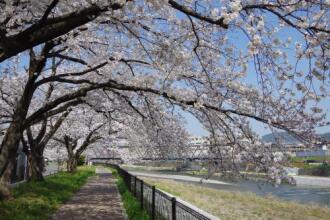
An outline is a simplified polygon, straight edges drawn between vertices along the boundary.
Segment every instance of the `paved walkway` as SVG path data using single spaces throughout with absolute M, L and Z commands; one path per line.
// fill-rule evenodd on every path
M 296 181 L 296 185 L 299 186 L 309 186 L 320 187 L 324 187 L 329 188 L 330 186 L 330 179 L 329 177 L 325 177 L 309 176 L 302 176 L 292 175 L 291 177 Z
M 108 170 L 101 168 L 97 168 L 96 173 L 98 174 L 96 177 L 92 177 L 70 200 L 59 208 L 56 213 L 52 216 L 51 220 L 127 220 L 126 214 L 122 205 L 121 198 L 114 180 Z

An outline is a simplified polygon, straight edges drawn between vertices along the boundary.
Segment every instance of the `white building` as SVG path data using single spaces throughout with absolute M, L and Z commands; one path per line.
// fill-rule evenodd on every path
M 192 146 L 202 146 L 209 145 L 210 143 L 210 141 L 208 137 L 204 136 L 191 136 L 189 139 L 189 145 Z

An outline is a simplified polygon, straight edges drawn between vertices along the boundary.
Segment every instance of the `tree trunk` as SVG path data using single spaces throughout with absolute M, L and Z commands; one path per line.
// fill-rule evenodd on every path
M 67 162 L 67 171 L 71 173 L 72 173 L 76 172 L 77 168 L 77 164 L 78 160 L 76 156 L 72 155 L 71 157 L 70 154 Z
M 44 167 L 44 161 L 43 152 L 36 151 L 32 152 L 32 150 L 29 156 L 29 164 L 28 177 L 28 181 L 44 181 L 43 175 Z
M 9 186 L 11 178 L 12 171 L 14 167 L 16 160 L 17 148 L 18 150 L 21 133 L 20 130 L 16 124 L 15 122 L 15 125 L 14 125 L 9 128 L 8 129 L 1 146 L 0 155 L 0 200 L 7 199 L 11 198 L 9 188 Z
M 10 160 L 8 163 L 8 164 L 5 171 L 1 177 L 0 180 L 0 200 L 5 200 L 12 198 L 10 193 L 9 186 L 11 182 L 12 173 L 14 169 L 16 160 Z
M 21 137 L 22 137 L 24 129 L 22 122 L 25 120 L 28 110 L 33 94 L 34 90 L 33 85 L 35 79 L 35 76 L 33 79 L 29 79 L 26 85 L 22 96 L 18 102 L 15 110 L 16 112 L 12 118 L 12 122 L 7 130 L 5 135 L 2 141 L 0 149 L 0 176 L 1 179 L 5 172 L 10 172 L 11 170 L 7 168 L 11 161 L 15 160 Z M 5 191 L 0 190 L 0 194 L 0 198 L 8 197 L 5 195 L 1 195 L 3 192 L 7 193 L 6 189 Z
M 12 159 L 17 157 L 16 156 L 19 145 L 20 139 L 23 131 L 22 126 L 19 122 L 12 122 L 9 128 L 8 128 L 0 147 L 0 176 L 4 175 L 5 170 L 7 170 L 7 167 Z

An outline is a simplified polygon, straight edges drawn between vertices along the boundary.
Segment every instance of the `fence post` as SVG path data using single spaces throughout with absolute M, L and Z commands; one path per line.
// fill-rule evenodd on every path
M 143 209 L 143 180 L 141 180 L 141 209 Z
M 131 174 L 128 174 L 129 186 L 130 187 L 128 187 L 130 192 L 132 192 L 132 185 L 131 178 L 132 180 L 131 176 L 132 178 Z
M 176 220 L 176 199 L 174 196 L 171 201 L 172 201 L 172 220 Z
M 152 186 L 152 211 L 151 215 L 152 213 L 151 219 L 154 220 L 155 220 L 155 186 Z
M 136 190 L 137 182 L 137 178 L 135 175 L 134 180 L 134 195 L 136 198 L 136 194 L 137 188 Z

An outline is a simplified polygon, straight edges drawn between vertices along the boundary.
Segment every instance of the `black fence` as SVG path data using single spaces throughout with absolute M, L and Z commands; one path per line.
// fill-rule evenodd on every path
M 109 165 L 116 169 L 130 191 L 139 201 L 142 209 L 146 210 L 150 216 L 152 220 L 212 220 L 195 210 L 187 206 L 176 200 L 176 198 L 168 195 L 140 179 L 132 175 L 125 170 L 121 168 L 117 165 Z

